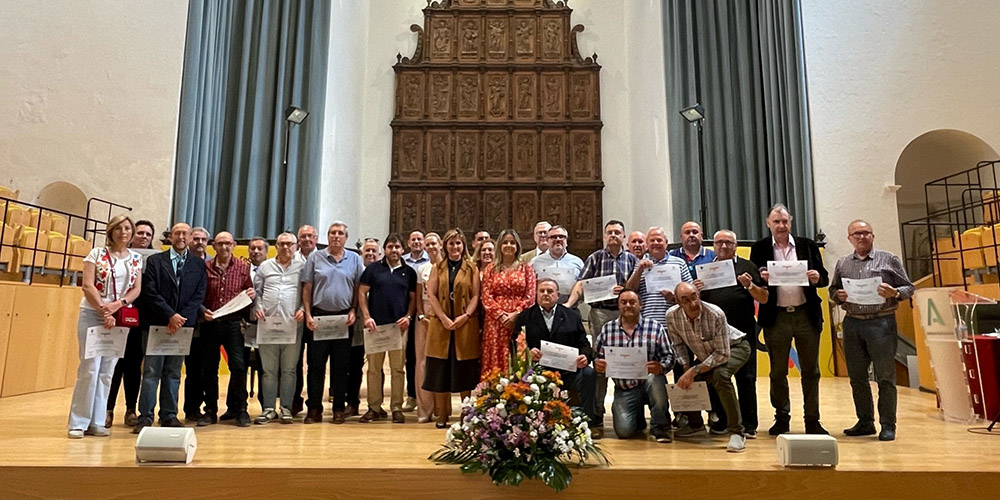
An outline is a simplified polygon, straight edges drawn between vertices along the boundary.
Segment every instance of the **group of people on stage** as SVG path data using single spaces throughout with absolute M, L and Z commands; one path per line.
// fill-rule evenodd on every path
M 152 246 L 153 224 L 118 215 L 107 223 L 107 246 L 95 248 L 86 258 L 78 334 L 81 358 L 68 422 L 69 438 L 109 435 L 120 379 L 125 384 L 125 423 L 136 432 L 153 424 L 158 402 L 160 426 L 181 427 L 177 407 L 182 365 L 186 365 L 184 417 L 202 427 L 230 419 L 237 425 L 291 423 L 305 409 L 304 424 L 323 422 L 328 363 L 332 424 L 360 414 L 361 375 L 367 358 L 367 409 L 357 420 L 363 423 L 386 419 L 405 424 L 404 412 L 416 411 L 418 421 L 448 426 L 453 392 L 466 397 L 483 378 L 507 368 L 518 332 L 523 332 L 531 357 L 545 365 L 542 341 L 577 348 L 576 371 L 560 370 L 564 383 L 592 423 L 594 438 L 602 438 L 607 389 L 608 353 L 617 348 L 645 348 L 645 378 L 613 378 L 612 422 L 616 437 L 627 438 L 644 433 L 646 406 L 650 412 L 649 433 L 658 443 L 707 432 L 729 436 L 728 451 L 739 452 L 757 435 L 756 356 L 759 323 L 770 360 L 770 398 L 775 414 L 770 436 L 789 432 L 791 414 L 787 376 L 789 354 L 793 341 L 799 355 L 806 433 L 825 434 L 819 411 L 819 351 L 823 317 L 817 288 L 830 286 L 830 299 L 845 308 L 844 348 L 858 419 L 844 434 L 894 440 L 896 405 L 895 370 L 897 301 L 910 297 L 914 289 L 898 257 L 873 247 L 874 231 L 868 223 L 856 219 L 847 229 L 854 252 L 840 259 L 830 279 L 816 242 L 790 233 L 792 215 L 778 203 L 765 218 L 771 235 L 752 244 L 749 261 L 736 255 L 737 235 L 728 229 L 715 232 L 712 249 L 704 248 L 701 224 L 691 221 L 681 227 L 681 246 L 670 251 L 663 227 L 627 234 L 624 223 L 613 219 L 604 226 L 604 246 L 583 260 L 568 251 L 568 230 L 540 221 L 534 228 L 535 249 L 523 253 L 518 233 L 508 228 L 495 237 L 481 230 L 468 242 L 463 232 L 390 234 L 382 242 L 368 237 L 358 254 L 346 248 L 349 227 L 336 221 L 327 230 L 327 248 L 317 250 L 317 231 L 309 225 L 276 236 L 277 255 L 267 260 L 268 242 L 260 237 L 249 241 L 249 262 L 233 257 L 234 237 L 224 230 L 210 240 L 216 256 L 206 260 L 207 230 L 177 223 L 169 231 L 170 248 L 143 261 L 132 249 Z M 294 342 L 259 344 L 254 351 L 262 372 L 258 393 L 262 412 L 252 420 L 247 410 L 248 331 L 273 321 L 298 322 Z M 98 356 L 84 359 L 88 327 L 115 325 L 132 305 L 138 308 L 140 325 L 130 330 L 123 360 Z M 707 423 L 702 412 L 676 412 L 671 420 L 666 375 L 672 371 L 675 385 L 687 390 L 695 381 L 707 381 L 712 402 Z M 195 329 L 188 356 L 144 355 L 151 327 L 165 328 L 171 335 L 183 328 Z M 787 261 L 805 261 L 808 285 L 769 285 L 768 266 Z M 697 274 L 701 265 L 731 261 L 736 284 L 707 287 Z M 612 276 L 615 283 L 611 299 L 588 301 L 583 280 Z M 876 300 L 859 300 L 845 290 L 845 281 L 879 278 Z M 230 375 L 225 413 L 218 414 L 220 346 L 225 350 Z M 675 265 L 682 281 L 670 289 L 660 289 L 650 276 L 667 268 Z M 239 312 L 216 316 L 215 312 L 243 292 L 253 301 Z M 386 332 L 399 348 L 373 353 L 371 339 Z M 384 362 L 389 355 L 390 412 L 383 410 Z M 872 366 L 879 387 L 877 431 L 868 367 Z M 347 335 L 329 337 L 329 325 L 339 318 L 347 328 Z M 585 301 L 589 304 L 589 332 L 578 309 Z M 303 357 L 308 368 L 303 382 Z

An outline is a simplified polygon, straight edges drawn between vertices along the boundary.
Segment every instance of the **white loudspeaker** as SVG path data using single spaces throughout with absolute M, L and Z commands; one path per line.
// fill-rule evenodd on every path
M 827 435 L 804 435 L 782 434 L 776 438 L 779 463 L 783 466 L 837 466 L 839 458 L 838 454 L 837 441 L 834 437 Z
M 190 463 L 193 459 L 197 446 L 196 436 L 193 428 L 181 427 L 177 428 L 167 427 L 156 427 L 146 426 L 140 432 L 135 446 L 137 463 L 156 462 L 175 462 Z

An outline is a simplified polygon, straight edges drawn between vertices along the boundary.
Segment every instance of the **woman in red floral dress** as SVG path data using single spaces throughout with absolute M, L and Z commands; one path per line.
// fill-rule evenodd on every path
M 481 374 L 484 375 L 495 369 L 503 372 L 509 366 L 512 329 L 518 313 L 534 304 L 536 291 L 536 277 L 531 265 L 518 262 L 518 257 L 521 253 L 521 242 L 515 230 L 508 229 L 501 232 L 497 240 L 498 256 L 495 261 L 487 266 L 483 272 L 481 300 L 485 310 L 484 332 L 482 342 Z

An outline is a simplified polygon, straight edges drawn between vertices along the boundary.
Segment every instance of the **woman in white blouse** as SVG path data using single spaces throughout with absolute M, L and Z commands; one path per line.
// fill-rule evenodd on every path
M 68 438 L 79 439 L 86 435 L 107 436 L 111 433 L 105 426 L 108 394 L 115 364 L 119 358 L 110 356 L 97 356 L 87 359 L 85 354 L 88 329 L 92 327 L 116 327 L 115 314 L 124 307 L 130 307 L 139 295 L 141 287 L 142 260 L 139 254 L 127 249 L 134 233 L 134 223 L 127 215 L 119 215 L 108 221 L 106 228 L 106 246 L 94 248 L 83 261 L 83 289 L 84 297 L 81 302 L 78 323 L 78 346 L 80 361 L 68 421 Z

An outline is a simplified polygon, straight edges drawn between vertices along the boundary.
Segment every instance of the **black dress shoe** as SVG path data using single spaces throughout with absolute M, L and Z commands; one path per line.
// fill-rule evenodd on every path
M 218 418 L 216 414 L 212 413 L 205 413 L 197 422 L 197 426 L 202 427 L 215 424 L 218 422 Z
M 175 428 L 184 427 L 183 423 L 175 416 L 171 416 L 160 420 L 160 427 L 168 427 Z
M 142 429 L 152 425 L 152 421 L 148 418 L 140 417 L 136 425 L 132 429 L 132 434 L 139 434 Z
M 236 418 L 236 425 L 240 427 L 249 427 L 251 424 L 251 420 L 249 414 L 245 411 L 241 411 Z
M 388 413 L 384 409 L 380 408 L 378 410 L 378 415 L 380 419 L 385 419 L 388 417 Z
M 874 424 L 862 424 L 860 421 L 853 426 L 843 430 L 844 435 L 849 436 L 867 436 L 876 434 L 876 430 Z
M 822 427 L 819 421 L 807 421 L 805 424 L 805 428 L 806 434 L 821 435 L 829 435 L 829 433 L 826 429 Z
M 239 413 L 228 410 L 222 414 L 219 418 L 219 421 L 228 421 L 237 419 Z
M 297 417 L 298 414 L 302 412 L 303 408 L 303 400 L 299 399 L 295 399 L 291 407 L 291 413 L 293 417 Z
M 881 431 L 878 436 L 878 441 L 895 441 L 895 429 L 887 426 L 883 426 Z
M 195 411 L 193 412 L 185 412 L 185 421 L 189 423 L 197 423 L 205 414 L 200 411 Z
M 309 409 L 303 423 L 307 424 L 318 423 L 322 422 L 322 410 L 316 409 Z
M 789 421 L 782 421 L 778 420 L 772 425 L 768 431 L 768 434 L 772 436 L 776 436 L 790 432 Z

